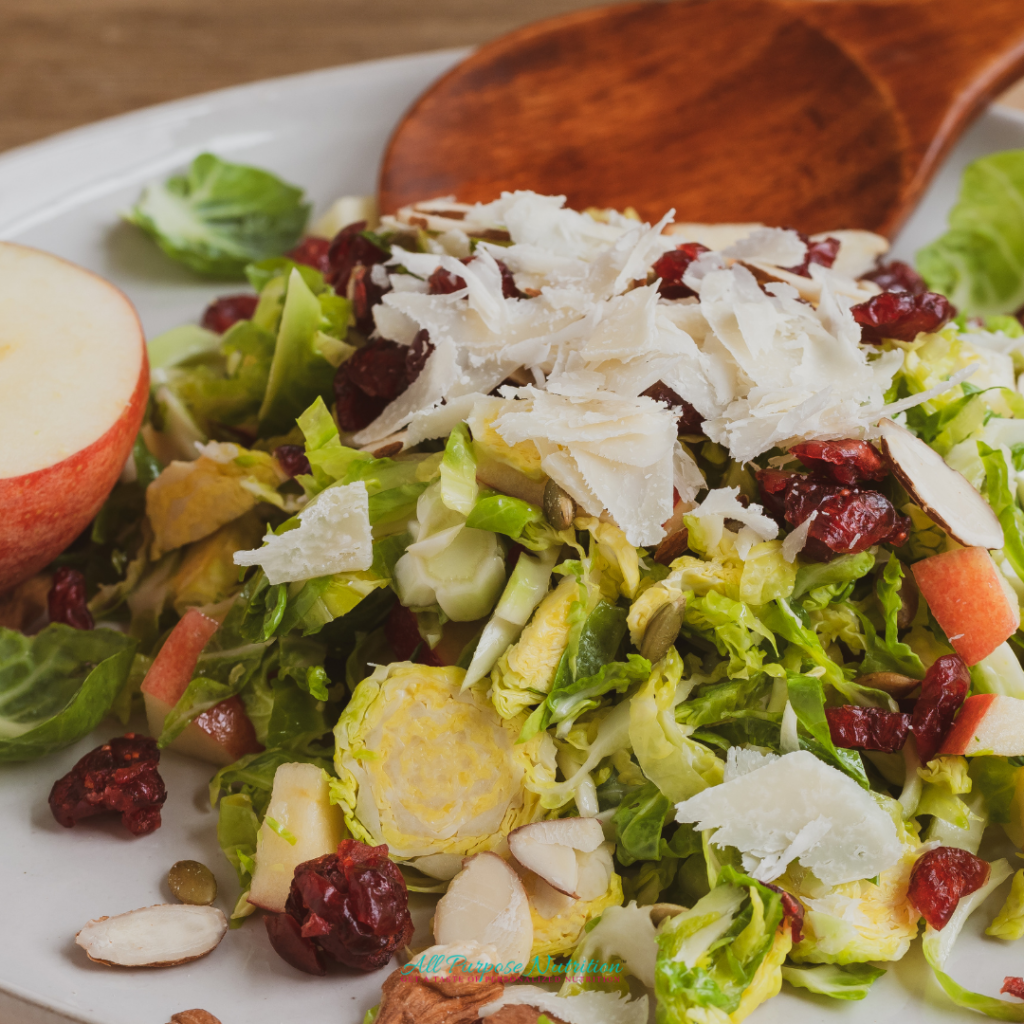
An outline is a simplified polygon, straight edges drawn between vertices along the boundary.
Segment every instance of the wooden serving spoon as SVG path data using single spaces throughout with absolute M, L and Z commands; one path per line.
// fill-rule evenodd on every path
M 633 207 L 648 221 L 675 206 L 678 221 L 735 222 L 760 221 L 815 232 L 837 227 L 864 228 L 892 235 L 909 215 L 945 154 L 988 100 L 1024 73 L 1024 0 L 676 0 L 595 8 L 537 23 L 485 45 L 434 84 L 408 112 L 391 139 L 380 177 L 380 207 L 387 213 L 414 201 L 454 194 L 461 201 L 490 201 L 503 190 L 524 189 L 567 196 L 571 207 Z

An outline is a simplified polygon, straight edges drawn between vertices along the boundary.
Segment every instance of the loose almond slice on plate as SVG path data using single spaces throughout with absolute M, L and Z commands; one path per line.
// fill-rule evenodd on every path
M 447 891 L 437 904 L 433 927 L 435 939 L 438 945 L 472 942 L 495 947 L 500 964 L 518 964 L 525 968 L 533 942 L 533 928 L 527 896 L 521 881 L 512 868 L 495 853 L 483 852 L 466 859 L 463 869 L 451 882 Z
M 960 473 L 948 466 L 937 452 L 904 427 L 889 419 L 882 419 L 880 423 L 882 448 L 892 465 L 894 473 L 916 503 L 955 540 L 966 547 L 977 547 L 991 550 L 1001 548 L 1004 542 L 1003 531 L 996 515 L 982 496 Z
M 580 870 L 577 853 L 590 854 L 604 843 L 603 829 L 598 819 L 576 817 L 537 822 L 513 830 L 508 837 L 509 849 L 519 864 L 533 872 L 558 891 L 574 898 L 581 898 L 578 891 Z
M 228 924 L 224 914 L 214 907 L 180 904 L 165 904 L 143 908 L 112 917 L 104 917 L 89 922 L 76 936 L 76 943 L 83 948 L 91 960 L 111 966 L 142 967 L 157 967 L 172 966 L 198 959 L 215 949 L 226 932 Z

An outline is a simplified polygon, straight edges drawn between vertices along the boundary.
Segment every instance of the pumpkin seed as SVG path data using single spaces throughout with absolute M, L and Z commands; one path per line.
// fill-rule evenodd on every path
M 202 863 L 192 860 L 182 860 L 174 864 L 168 874 L 168 884 L 174 896 L 183 903 L 195 905 L 210 905 L 217 896 L 217 884 L 213 873 Z
M 553 480 L 549 479 L 545 487 L 543 498 L 543 509 L 545 517 L 553 528 L 560 531 L 571 527 L 577 512 L 577 506 L 572 497 Z
M 647 625 L 640 646 L 640 654 L 653 664 L 659 662 L 667 653 L 674 643 L 681 629 L 685 607 L 685 599 L 681 598 L 663 606 L 654 613 Z
M 921 681 L 898 673 L 884 671 L 862 675 L 855 680 L 857 684 L 882 691 L 897 699 L 905 698 L 915 689 L 921 685 Z

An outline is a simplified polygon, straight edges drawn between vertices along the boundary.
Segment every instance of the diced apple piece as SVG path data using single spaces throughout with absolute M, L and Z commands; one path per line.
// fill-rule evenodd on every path
M 498 953 L 498 963 L 525 966 L 533 943 L 533 926 L 525 890 L 515 871 L 495 853 L 483 852 L 466 859 L 463 869 L 452 881 L 447 891 L 437 904 L 433 929 L 436 942 L 443 945 L 470 941 L 494 946 Z
M 1005 642 L 974 666 L 971 671 L 972 689 L 976 692 L 1001 694 L 1020 698 L 1024 698 L 1024 669 L 1010 644 Z
M 331 805 L 328 782 L 322 770 L 314 765 L 303 763 L 285 763 L 276 770 L 271 798 L 257 841 L 256 862 L 248 902 L 268 911 L 283 913 L 296 867 L 301 863 L 335 852 L 346 832 L 340 808 Z M 275 822 L 285 836 L 274 830 L 269 822 Z
M 955 651 L 970 665 L 974 665 L 989 655 L 1016 631 L 1020 623 L 1020 610 L 1015 596 L 1000 573 L 987 550 L 975 547 L 955 550 L 925 558 L 912 566 L 914 578 L 933 615 L 946 634 Z
M 232 696 L 208 709 L 188 724 L 169 746 L 173 751 L 213 764 L 222 766 L 232 764 L 244 755 L 258 752 L 263 749 L 256 736 L 254 728 L 245 711 L 244 705 L 238 696 Z M 157 738 L 162 733 L 164 721 L 174 706 L 144 692 L 144 700 L 150 733 Z
M 605 841 L 601 823 L 595 818 L 574 817 L 531 823 L 514 830 L 508 835 L 509 849 L 519 864 L 538 875 L 554 888 L 568 896 L 578 898 L 579 869 L 577 851 L 586 854 L 594 851 Z
M 4 438 L 0 459 L 0 593 L 32 576 L 65 548 L 93 518 L 117 480 L 132 449 L 148 401 L 149 375 L 144 335 L 134 308 L 119 290 L 96 275 L 52 255 L 14 243 L 0 242 L 0 437 Z
M 150 733 L 157 738 L 162 733 L 164 721 L 184 692 L 193 677 L 200 654 L 219 627 L 217 621 L 192 608 L 187 611 L 168 637 L 148 671 L 141 687 L 144 699 Z M 170 749 L 218 765 L 229 765 L 246 754 L 262 750 L 240 698 L 234 696 L 212 707 L 192 721 L 170 745 Z
M 940 751 L 944 755 L 978 755 L 1017 756 L 1024 755 L 1024 699 L 995 694 L 977 694 L 968 697 L 965 701 L 951 731 L 947 736 Z

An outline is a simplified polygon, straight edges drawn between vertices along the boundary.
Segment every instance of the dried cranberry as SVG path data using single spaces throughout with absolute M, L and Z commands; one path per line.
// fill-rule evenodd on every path
M 347 226 L 337 233 L 329 245 L 327 278 L 339 294 L 347 294 L 349 282 L 353 269 L 358 266 L 369 267 L 386 261 L 391 255 L 364 235 L 367 222 L 361 221 Z
M 1001 994 L 1008 994 L 1020 999 L 1024 999 L 1024 978 L 1020 977 L 1006 976 L 1001 989 Z
M 911 729 L 917 744 L 918 754 L 922 763 L 926 763 L 935 757 L 952 726 L 957 712 L 961 706 L 970 688 L 971 680 L 967 665 L 959 655 L 952 654 L 939 657 L 928 670 L 922 683 L 921 694 L 914 706 Z
M 695 242 L 685 243 L 666 253 L 653 264 L 653 271 L 660 280 L 659 292 L 665 299 L 677 299 L 695 296 L 695 292 L 683 283 L 683 278 L 690 265 L 702 254 L 709 251 L 707 247 Z
M 129 733 L 116 738 L 86 754 L 69 772 L 55 783 L 49 795 L 49 804 L 55 820 L 68 829 L 78 820 L 108 811 L 120 813 L 125 827 L 135 835 L 146 835 L 161 825 L 160 808 L 166 799 L 166 789 L 157 768 L 160 755 L 154 739 Z
M 896 511 L 889 499 L 879 492 L 826 483 L 814 477 L 768 469 L 758 471 L 757 475 L 764 505 L 769 512 L 792 526 L 798 526 L 817 512 L 810 526 L 803 556 L 811 560 L 827 561 L 835 555 L 860 552 L 876 544 L 886 543 L 896 547 L 905 543 L 909 534 L 910 520 Z
M 373 281 L 372 268 L 359 264 L 353 270 L 349 280 L 348 295 L 352 303 L 352 315 L 357 329 L 364 335 L 369 335 L 374 331 L 373 307 L 380 303 L 383 296 L 389 289 Z
M 429 332 L 422 328 L 415 336 L 412 344 L 407 350 L 405 366 L 407 380 L 410 384 L 417 378 L 424 368 L 427 360 L 435 347 L 429 339 Z
M 258 296 L 243 294 L 220 297 L 210 304 L 204 312 L 201 322 L 201 326 L 218 334 L 222 334 L 239 321 L 252 319 L 258 304 Z
M 85 577 L 80 571 L 67 567 L 61 567 L 56 570 L 47 599 L 49 619 L 51 623 L 63 623 L 77 629 L 90 630 L 94 628 L 94 620 L 87 606 Z
M 989 864 L 968 851 L 952 847 L 939 847 L 923 855 L 915 864 L 911 874 L 908 895 L 928 924 L 940 931 L 949 921 L 962 897 L 974 892 L 988 881 L 990 870 Z
M 375 420 L 388 404 L 386 400 L 368 395 L 350 380 L 339 372 L 334 378 L 335 410 L 338 423 L 342 431 L 351 432 L 363 429 Z
M 439 667 L 444 664 L 423 640 L 419 632 L 416 614 L 396 600 L 384 625 L 385 637 L 395 654 L 397 660 L 404 661 L 415 660 L 421 664 Z
M 354 840 L 342 840 L 336 852 L 301 864 L 295 870 L 284 913 L 298 924 L 298 934 L 293 926 L 281 920 L 267 927 L 274 949 L 292 965 L 312 973 L 323 973 L 323 954 L 347 966 L 366 971 L 377 970 L 385 965 L 396 950 L 410 941 L 414 929 L 408 910 L 408 894 L 399 869 L 389 860 L 387 845 L 371 847 Z
M 285 254 L 287 258 L 297 263 L 312 267 L 326 276 L 330 271 L 331 267 L 329 256 L 331 241 L 327 239 L 311 236 L 304 239 L 301 243 Z
M 812 263 L 828 268 L 832 268 L 840 248 L 840 241 L 832 236 L 821 240 L 813 241 L 806 235 L 798 233 L 807 248 L 804 260 L 797 266 L 789 268 L 789 272 L 801 276 L 810 277 L 809 267 Z
M 922 295 L 928 291 L 927 285 L 923 278 L 910 266 L 902 261 L 895 260 L 878 266 L 872 271 L 864 275 L 864 279 L 872 281 L 880 287 L 885 292 L 906 292 L 915 296 Z
M 289 477 L 293 478 L 299 475 L 307 475 L 311 473 L 311 467 L 303 447 L 299 445 L 287 444 L 276 447 L 274 455 L 284 471 Z
M 838 747 L 894 753 L 902 749 L 910 729 L 911 718 L 909 714 L 853 705 L 825 708 L 832 741 Z
M 871 445 L 861 440 L 851 439 L 840 439 L 828 441 L 813 440 L 797 444 L 790 450 L 808 469 L 839 484 L 852 487 L 866 480 L 881 481 L 887 476 L 890 470 L 886 459 Z
M 678 434 L 703 435 L 703 429 L 704 419 L 691 404 L 682 399 L 676 392 L 662 381 L 658 381 L 642 393 L 642 394 L 681 412 L 677 422 L 677 430 Z
M 288 913 L 265 914 L 264 920 L 269 939 L 273 948 L 288 964 L 305 973 L 322 976 L 326 973 L 323 957 L 318 947 L 308 938 L 302 936 L 302 928 L 298 921 Z
M 767 888 L 779 894 L 781 898 L 784 918 L 789 920 L 791 929 L 791 936 L 793 944 L 799 943 L 802 939 L 802 933 L 805 911 L 803 906 L 798 899 L 780 887 L 769 883 L 764 883 Z
M 434 295 L 454 293 L 467 287 L 465 279 L 450 272 L 439 266 L 428 278 L 428 293 Z M 495 259 L 501 274 L 503 297 L 507 299 L 512 298 L 524 298 L 523 294 L 517 288 L 511 271 L 501 259 Z M 460 260 L 465 266 L 474 261 L 474 255 Z
M 350 380 L 366 394 L 389 402 L 399 395 L 407 386 L 406 362 L 409 349 L 393 341 L 382 339 L 375 339 L 352 355 L 339 369 Z
M 862 326 L 862 342 L 866 344 L 880 344 L 887 338 L 908 342 L 914 340 L 919 333 L 936 331 L 956 316 L 956 310 L 943 295 L 931 292 L 916 295 L 909 292 L 898 292 L 892 291 L 875 296 L 863 303 L 852 307 L 851 312 L 856 322 Z

